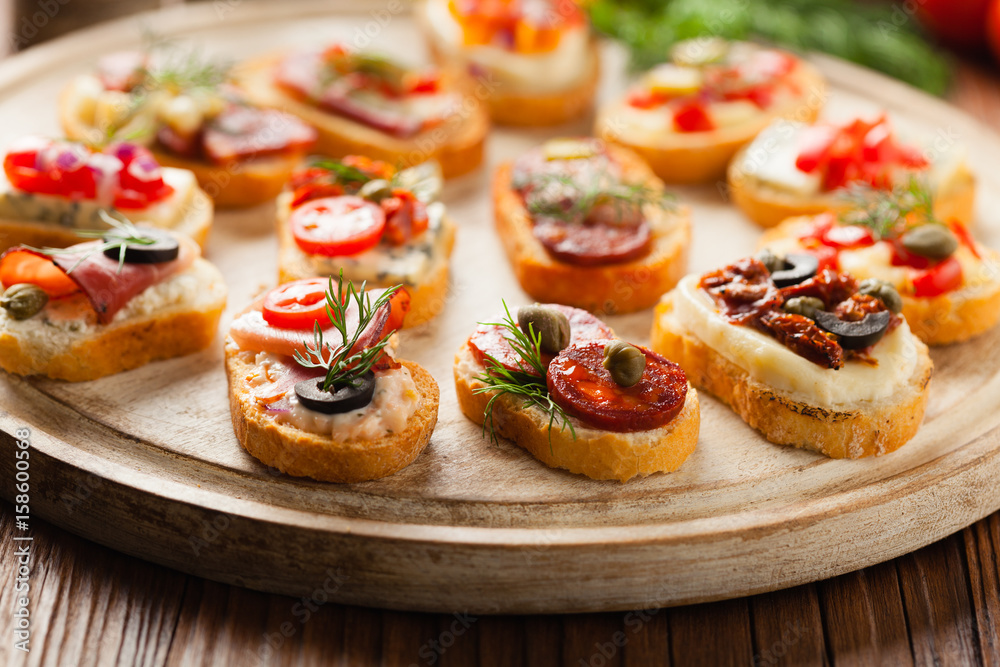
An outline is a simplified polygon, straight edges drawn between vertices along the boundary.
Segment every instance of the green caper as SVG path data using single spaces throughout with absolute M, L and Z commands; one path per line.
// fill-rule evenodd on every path
M 814 320 L 816 313 L 825 310 L 825 304 L 821 299 L 814 297 L 793 297 L 785 302 L 782 307 L 785 312 L 801 315 Z
M 872 296 L 877 298 L 891 311 L 895 313 L 901 312 L 902 308 L 902 300 L 896 288 L 890 283 L 879 279 L 870 278 L 861 282 L 858 289 L 858 293 Z
M 542 350 L 550 353 L 555 354 L 568 346 L 570 341 L 570 324 L 566 315 L 559 311 L 536 304 L 519 307 L 517 315 L 518 324 L 522 331 L 528 332 L 530 326 L 534 332 L 540 336 L 540 345 Z
M 365 183 L 358 192 L 359 196 L 370 201 L 377 203 L 386 198 L 392 196 L 392 188 L 389 182 L 383 179 L 374 179 Z
M 902 235 L 901 242 L 906 250 L 916 255 L 933 259 L 945 259 L 955 252 L 958 246 L 958 241 L 954 234 L 944 226 L 939 224 L 925 224 L 913 228 Z
M 614 382 L 620 386 L 631 387 L 638 383 L 642 377 L 646 363 L 646 358 L 644 353 L 636 347 L 620 340 L 614 340 L 605 345 L 603 365 L 609 372 Z
M 47 293 L 39 287 L 31 284 L 22 283 L 13 285 L 6 290 L 0 298 L 0 305 L 14 320 L 25 320 L 35 315 L 43 309 L 49 300 Z
M 774 273 L 783 269 L 785 265 L 783 258 L 781 258 L 768 248 L 763 248 L 753 257 L 762 263 L 768 269 L 769 273 Z

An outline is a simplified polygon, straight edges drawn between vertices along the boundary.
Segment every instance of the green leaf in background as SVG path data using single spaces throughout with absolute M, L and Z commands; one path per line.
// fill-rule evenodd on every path
M 950 81 L 949 59 L 925 41 L 918 27 L 899 2 L 889 5 L 863 5 L 850 0 L 653 0 L 596 0 L 588 6 L 592 20 L 597 29 L 624 42 L 631 49 L 633 66 L 640 70 L 666 60 L 669 47 L 676 41 L 706 35 L 716 35 L 732 39 L 758 38 L 791 49 L 821 51 L 880 71 L 937 95 L 943 95 Z

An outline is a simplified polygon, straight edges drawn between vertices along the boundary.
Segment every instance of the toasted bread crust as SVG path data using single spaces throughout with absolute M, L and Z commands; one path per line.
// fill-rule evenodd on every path
M 47 356 L 41 354 L 29 344 L 7 331 L 0 332 L 0 366 L 8 372 L 20 375 L 43 375 L 51 378 L 75 382 L 92 380 L 139 367 L 151 362 L 187 355 L 206 348 L 214 340 L 225 301 L 223 292 L 207 307 L 197 310 L 174 308 L 155 316 L 140 318 L 102 326 L 95 335 L 77 341 L 68 348 Z
M 14 220 L 0 220 L 0 254 L 13 246 L 26 245 L 39 248 L 43 247 L 62 248 L 81 242 L 81 238 L 75 230 L 55 223 Z M 188 208 L 184 216 L 172 230 L 186 235 L 197 243 L 204 250 L 213 219 L 213 209 L 212 202 L 204 192 L 199 189 L 192 204 Z
M 753 221 L 763 227 L 774 227 L 791 217 L 817 214 L 832 210 L 843 210 L 849 208 L 849 204 L 840 201 L 832 194 L 822 194 L 806 197 L 764 185 L 745 172 L 743 165 L 745 147 L 735 155 L 729 166 L 727 173 L 728 193 L 733 202 Z M 943 220 L 955 218 L 967 224 L 971 223 L 974 218 L 976 181 L 974 175 L 964 168 L 948 189 L 936 194 L 934 204 L 935 214 Z
M 681 364 L 693 384 L 717 397 L 731 407 L 747 424 L 761 432 L 770 442 L 816 451 L 832 458 L 860 458 L 887 454 L 901 447 L 915 435 L 923 419 L 933 365 L 925 345 L 918 343 L 919 361 L 907 385 L 890 398 L 871 402 L 860 402 L 856 408 L 842 411 L 830 410 L 803 402 L 752 379 L 749 374 L 674 324 L 669 317 L 673 311 L 672 294 L 667 294 L 656 308 L 651 336 L 651 348 Z
M 553 259 L 533 234 L 531 220 L 518 194 L 510 188 L 512 163 L 505 163 L 497 169 L 493 182 L 493 200 L 497 230 L 521 287 L 536 300 L 564 304 L 586 309 L 598 314 L 626 313 L 650 307 L 656 303 L 660 295 L 672 288 L 685 273 L 691 234 L 689 210 L 680 206 L 675 212 L 659 211 L 654 226 L 652 249 L 649 254 L 634 261 L 593 267 L 577 266 Z M 643 183 L 653 188 L 663 188 L 662 184 L 637 155 L 623 148 L 609 144 L 608 148 L 631 182 Z
M 243 380 L 252 370 L 253 366 L 227 339 L 226 362 L 232 419 L 236 436 L 247 452 L 265 464 L 290 475 L 337 483 L 356 483 L 385 477 L 409 465 L 427 446 L 438 418 L 439 392 L 436 382 L 424 368 L 412 362 L 400 362 L 409 370 L 422 398 L 417 410 L 410 418 L 404 431 L 383 436 L 377 440 L 347 443 L 335 441 L 332 437 L 306 432 L 289 425 L 281 425 L 258 406 Z
M 553 425 L 550 436 L 548 418 L 540 409 L 526 405 L 510 395 L 502 395 L 495 401 L 493 409 L 493 423 L 496 434 L 510 440 L 530 453 L 549 467 L 561 468 L 596 479 L 612 479 L 624 482 L 634 477 L 676 470 L 694 451 L 699 437 L 700 415 L 697 391 L 689 386 L 683 410 L 670 423 L 653 431 L 642 432 L 650 438 L 637 439 L 634 434 L 584 429 L 578 425 L 575 439 L 570 431 Z M 475 378 L 479 374 L 464 372 L 467 367 L 483 368 L 481 364 L 476 365 L 466 342 L 457 352 L 454 369 L 456 391 L 460 408 L 469 419 L 483 425 L 485 409 L 492 393 L 474 393 L 476 389 L 486 386 Z
M 986 332 L 996 326 L 1000 318 L 1000 275 L 993 274 L 981 281 L 954 291 L 930 298 L 917 298 L 911 294 L 901 293 L 903 305 L 902 313 L 913 333 L 928 345 L 937 346 L 963 342 Z M 761 237 L 757 247 L 762 248 L 777 240 L 796 236 L 809 220 L 808 216 L 788 219 L 777 226 L 766 231 Z M 1000 252 L 979 246 L 979 251 L 985 266 L 1000 267 Z
M 412 138 L 398 139 L 359 123 L 327 113 L 292 96 L 272 83 L 272 73 L 283 54 L 269 54 L 242 63 L 234 73 L 234 79 L 252 101 L 260 105 L 274 108 L 294 114 L 317 129 L 319 136 L 314 151 L 330 156 L 363 155 L 399 166 L 411 166 L 433 159 L 438 161 L 445 178 L 458 177 L 474 170 L 482 163 L 484 143 L 489 130 L 489 121 L 486 108 L 477 97 L 466 91 L 461 111 L 452 119 L 439 127 L 427 130 Z
M 774 109 L 754 120 L 737 126 L 707 132 L 685 133 L 673 133 L 655 145 L 634 143 L 623 139 L 616 116 L 621 101 L 600 109 L 595 126 L 595 136 L 624 145 L 639 154 L 662 180 L 669 184 L 684 184 L 707 183 L 725 178 L 727 165 L 739 149 L 749 142 L 775 118 L 787 118 L 809 123 L 816 120 L 826 98 L 826 83 L 817 69 L 808 62 L 801 61 L 800 86 L 803 96 L 780 108 Z

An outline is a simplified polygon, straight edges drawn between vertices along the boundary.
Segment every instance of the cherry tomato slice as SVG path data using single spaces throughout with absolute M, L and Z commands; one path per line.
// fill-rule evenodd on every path
M 874 245 L 876 240 L 871 229 L 858 225 L 839 225 L 835 224 L 828 228 L 822 235 L 820 241 L 827 246 L 839 249 L 855 249 Z
M 710 131 L 715 129 L 714 124 L 709 116 L 705 107 L 700 101 L 695 100 L 678 108 L 674 115 L 673 121 L 676 130 L 680 132 L 695 132 Z
M 926 270 L 920 272 L 913 280 L 914 293 L 916 297 L 930 298 L 941 295 L 959 288 L 963 281 L 963 274 L 960 262 L 953 257 L 949 257 L 938 264 Z
M 385 331 L 394 331 L 402 328 L 406 316 L 410 309 L 411 301 L 411 297 L 409 292 L 406 287 L 401 287 L 390 297 L 390 312 L 385 327 Z
M 312 330 L 316 321 L 324 329 L 332 325 L 326 310 L 326 293 L 330 283 L 329 278 L 314 278 L 292 282 L 280 286 L 266 295 L 262 308 L 263 318 L 270 325 L 278 328 L 302 330 Z
M 77 283 L 47 257 L 40 256 L 32 252 L 21 250 L 15 248 L 4 254 L 0 260 L 0 283 L 5 287 L 21 283 L 33 284 L 42 289 L 52 298 L 67 296 L 76 292 L 80 289 Z
M 357 254 L 377 245 L 385 228 L 385 214 L 379 206 L 356 196 L 343 196 L 315 199 L 307 202 L 292 211 L 290 221 L 292 233 L 298 246 L 306 253 L 331 257 Z

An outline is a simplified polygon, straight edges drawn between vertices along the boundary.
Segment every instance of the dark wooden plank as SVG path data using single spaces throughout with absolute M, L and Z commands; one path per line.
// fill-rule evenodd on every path
M 624 667 L 657 667 L 670 665 L 670 632 L 667 612 L 662 609 L 629 611 L 623 617 L 624 630 L 628 641 L 624 648 Z
M 530 616 L 524 618 L 525 634 L 525 667 L 545 667 L 562 664 L 562 649 L 563 623 L 564 617 L 556 616 Z
M 433 638 L 434 644 L 427 642 L 419 647 L 422 660 L 418 665 L 447 667 L 479 664 L 481 654 L 479 640 L 481 618 L 466 614 L 457 613 L 450 615 L 435 615 L 436 623 L 436 634 Z
M 754 665 L 810 664 L 815 665 L 826 663 L 826 651 L 819 600 L 815 585 L 807 585 L 788 590 L 757 596 L 749 600 L 754 644 Z
M 616 667 L 622 664 L 623 647 L 629 641 L 624 629 L 622 614 L 613 613 L 599 613 L 563 617 L 563 630 L 562 663 L 565 667 Z
M 995 514 L 963 531 L 964 546 L 969 573 L 969 584 L 972 603 L 974 607 L 979 646 L 984 665 L 1000 665 L 1000 556 L 1000 515 Z
M 672 662 L 677 665 L 711 665 L 728 666 L 745 665 L 751 663 L 754 650 L 751 634 L 748 602 L 746 598 L 678 608 L 668 610 Z
M 515 616 L 505 617 L 483 617 L 477 620 L 478 650 L 478 663 L 483 667 L 503 667 L 524 665 L 525 661 L 525 643 L 526 623 L 525 617 Z
M 381 658 L 381 638 L 382 632 L 381 613 L 377 610 L 351 607 L 345 619 L 344 628 L 344 647 L 342 665 L 378 665 Z
M 913 659 L 909 639 L 909 633 L 895 561 L 866 569 L 865 578 L 873 615 L 879 655 L 883 664 L 906 665 L 912 663 Z
M 862 570 L 835 578 L 817 585 L 822 612 L 828 654 L 830 661 L 837 665 L 871 665 L 880 664 L 878 636 L 866 570 Z
M 433 647 L 435 657 L 430 664 L 436 664 L 440 655 L 455 645 L 455 637 L 451 634 L 442 635 L 437 629 L 436 617 L 428 614 L 403 613 L 396 611 L 385 611 L 381 613 L 382 631 L 382 657 L 381 664 L 385 667 L 406 667 L 412 664 L 428 664 L 423 655 L 431 655 L 428 650 Z

